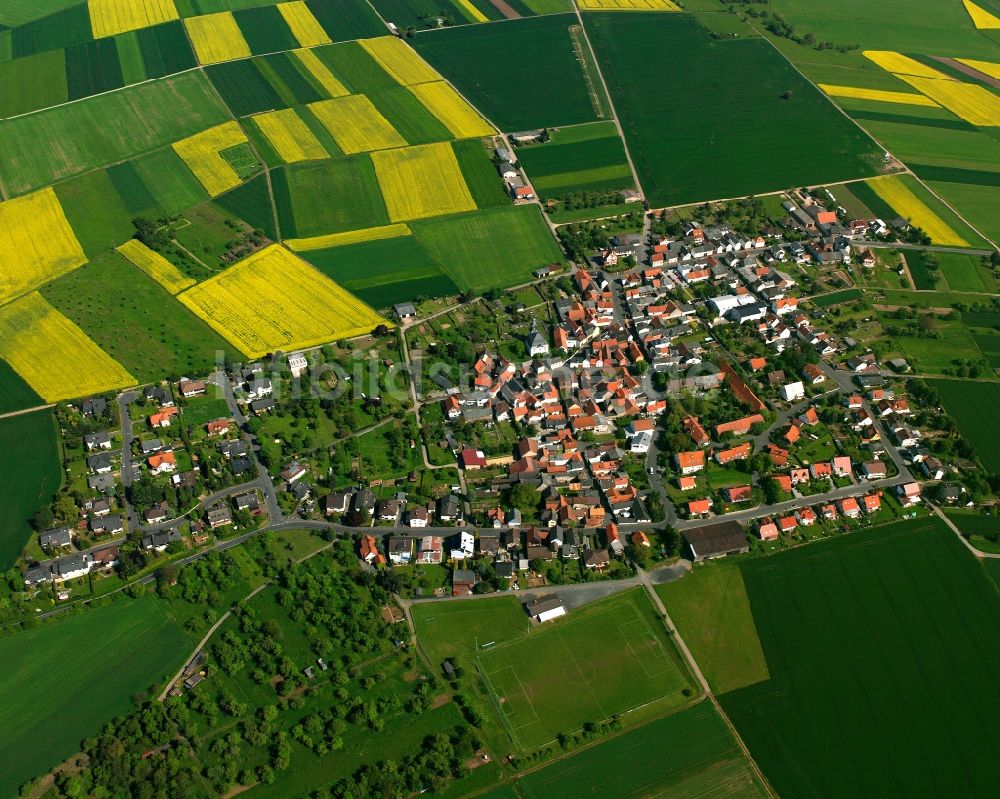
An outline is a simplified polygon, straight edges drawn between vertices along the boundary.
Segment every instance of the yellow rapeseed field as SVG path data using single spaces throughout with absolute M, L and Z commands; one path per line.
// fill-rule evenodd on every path
M 18 295 L 43 284 L 84 264 L 87 259 L 64 213 L 57 196 L 51 187 L 37 192 L 0 203 L 0 303 L 6 302 Z
M 339 147 L 347 154 L 351 154 L 380 149 L 405 146 L 408 142 L 375 107 L 365 95 L 349 95 L 312 103 L 307 106 L 333 137 Z
M 963 0 L 965 7 L 977 29 L 996 29 L 1000 28 L 1000 18 L 994 15 L 983 8 L 968 0 Z
M 88 0 L 88 10 L 94 39 L 101 38 L 151 26 L 178 19 L 179 14 L 173 0 Z
M 251 51 L 240 30 L 232 13 L 228 11 L 224 11 L 205 15 L 185 18 L 184 23 L 200 64 L 207 65 L 250 56 Z
M 195 284 L 195 280 L 185 275 L 175 266 L 158 253 L 150 249 L 141 242 L 134 238 L 115 248 L 123 257 L 166 289 L 169 293 L 174 295 Z
M 442 80 L 410 86 L 409 89 L 432 114 L 444 124 L 456 139 L 470 138 L 490 135 L 493 131 L 491 127 L 481 115 L 473 108 L 447 83 Z
M 410 235 L 411 231 L 407 225 L 400 223 L 338 233 L 327 234 L 308 238 L 285 239 L 284 243 L 294 251 L 308 251 L 377 240 L 395 238 Z
M 671 0 L 577 0 L 577 4 L 580 10 L 609 11 L 619 10 L 626 11 L 680 11 L 679 6 Z
M 0 356 L 47 402 L 80 397 L 136 384 L 136 379 L 120 364 L 105 353 L 76 325 L 56 310 L 37 292 L 33 292 L 0 308 Z
M 890 51 L 865 50 L 863 55 L 885 70 L 899 76 L 908 75 L 933 79 L 952 80 L 949 76 L 902 54 Z
M 939 107 L 937 103 L 924 95 L 905 92 L 889 91 L 837 85 L 824 84 L 820 83 L 818 87 L 830 96 L 869 100 L 900 104 L 906 104 L 929 107 Z
M 360 43 L 390 76 L 402 85 L 407 86 L 441 79 L 440 75 L 407 45 L 393 35 L 372 39 L 361 40 Z
M 252 119 L 284 162 L 289 163 L 327 158 L 329 154 L 306 124 L 292 108 L 255 115 Z
M 451 147 L 448 143 L 436 143 L 372 153 L 372 159 L 390 220 L 395 222 L 473 210 L 477 207 L 470 193 Z
M 280 245 L 274 244 L 179 295 L 177 298 L 248 357 L 258 357 L 271 352 L 293 350 L 369 333 L 379 324 L 390 324 L 361 301 Z
M 992 78 L 1000 80 L 1000 63 L 989 62 L 970 59 L 959 58 L 955 60 L 980 72 Z
M 173 144 L 173 148 L 184 161 L 211 196 L 216 196 L 240 184 L 241 179 L 234 169 L 219 153 L 223 150 L 247 142 L 246 136 L 235 121 L 230 121 L 199 133 Z
M 456 0 L 459 6 L 467 12 L 469 16 L 473 21 L 481 23 L 489 21 L 487 17 L 468 0 Z
M 310 47 L 332 43 L 330 38 L 303 0 L 295 0 L 291 2 L 280 3 L 276 6 L 296 39 L 302 47 Z
M 899 214 L 913 225 L 920 227 L 930 236 L 934 244 L 966 247 L 970 245 L 912 192 L 897 175 L 866 181 L 876 194 Z
M 908 75 L 897 75 L 902 79 L 960 118 L 978 127 L 1000 126 L 1000 97 L 984 86 L 949 80 L 930 79 Z
M 344 96 L 350 93 L 312 50 L 301 49 L 292 51 L 294 55 L 315 80 L 327 93 L 331 97 L 337 97 Z

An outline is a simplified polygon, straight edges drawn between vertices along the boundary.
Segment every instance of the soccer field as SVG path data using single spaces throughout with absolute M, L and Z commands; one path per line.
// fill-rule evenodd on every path
M 689 684 L 642 590 L 637 589 L 572 613 L 568 618 L 541 627 L 526 637 L 480 652 L 479 666 L 516 744 L 523 749 L 534 748 L 555 738 L 557 734 L 575 732 L 586 723 L 604 720 L 658 699 L 679 704 Z

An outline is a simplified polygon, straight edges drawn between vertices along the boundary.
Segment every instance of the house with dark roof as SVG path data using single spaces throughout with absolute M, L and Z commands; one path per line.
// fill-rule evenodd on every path
M 746 533 L 740 524 L 734 521 L 727 521 L 683 531 L 683 537 L 692 557 L 695 562 L 728 556 L 734 554 L 741 554 L 749 552 L 749 543 Z

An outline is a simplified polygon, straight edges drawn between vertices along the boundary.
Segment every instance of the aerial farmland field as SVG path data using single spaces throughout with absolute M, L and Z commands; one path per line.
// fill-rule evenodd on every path
M 390 221 L 387 213 L 371 158 L 366 153 L 353 156 L 300 164 L 272 172 L 275 200 L 282 236 L 290 238 L 302 238 L 384 225 Z
M 991 767 L 1000 723 L 1000 683 L 990 664 L 1000 655 L 1000 597 L 980 566 L 940 520 L 924 518 L 860 532 L 743 563 L 742 568 L 754 618 L 769 668 L 771 679 L 721 696 L 721 703 L 780 795 L 848 796 L 871 791 L 885 795 L 918 795 L 944 788 L 954 797 L 996 793 L 998 774 Z
M 150 278 L 130 265 L 117 253 L 109 252 L 94 260 L 85 268 L 47 285 L 42 291 L 44 297 L 77 325 L 109 355 L 118 361 L 141 381 L 153 381 L 166 374 L 177 375 L 208 370 L 214 366 L 218 351 L 235 358 L 238 352 L 207 325 Z M 178 274 L 182 286 L 194 283 Z
M 411 227 L 417 239 L 437 262 L 442 265 L 459 287 L 473 291 L 516 285 L 532 280 L 532 272 L 542 266 L 562 262 L 562 254 L 549 232 L 537 208 L 533 206 L 508 207 L 483 210 L 473 213 L 414 222 Z M 505 243 L 502 249 L 494 245 L 501 241 Z
M 152 596 L 136 600 L 127 599 L 46 625 L 0 641 L 6 676 L 0 689 L 0 717 L 3 721 L 0 745 L 10 756 L 0 759 L 0 792 L 13 797 L 23 782 L 79 750 L 82 739 L 96 734 L 108 720 L 131 709 L 133 696 L 166 679 L 184 658 L 186 638 L 178 625 L 170 619 L 166 605 Z M 86 702 L 74 702 L 81 694 L 91 698 Z M 50 424 L 49 414 L 42 414 Z
M 0 420 L 0 441 L 5 457 L 0 464 L 0 476 L 5 487 L 5 501 L 0 508 L 0 568 L 9 569 L 20 554 L 31 532 L 30 521 L 33 515 L 47 505 L 60 486 L 61 476 L 61 465 L 56 424 L 51 411 L 37 411 Z M 8 383 L 6 379 L 11 370 L 7 365 L 1 365 L 0 374 L 4 379 L 4 394 L 8 395 L 17 383 Z M 22 407 L 38 404 L 29 400 L 26 388 L 22 385 L 19 398 Z
M 83 330 L 55 308 L 36 291 L 0 307 L 0 328 L 6 333 L 0 340 L 0 355 L 47 403 L 126 387 L 136 383 L 135 377 L 100 348 Z
M 175 77 L 143 84 L 0 123 L 0 182 L 8 195 L 20 194 L 70 176 L 131 157 L 178 140 L 226 120 L 229 115 L 202 72 L 188 72 Z
M 622 190 L 634 187 L 634 180 L 626 159 L 624 146 L 613 123 L 595 123 L 561 129 L 552 134 L 550 141 L 543 144 L 519 148 L 518 157 L 540 197 L 544 199 L 556 198 L 572 192 L 609 190 Z
M 765 796 L 731 734 L 709 702 L 702 702 L 697 705 L 625 733 L 588 750 L 570 756 L 521 778 L 517 783 L 525 799 L 569 799 L 589 795 L 613 796 L 625 799 L 664 799 L 677 796 L 682 799 L 735 797 L 745 799 Z
M 458 294 L 459 289 L 441 266 L 431 258 L 414 236 L 407 235 L 312 250 L 303 253 L 303 257 L 332 279 L 342 285 L 374 308 L 382 308 L 419 297 L 438 297 Z
M 932 384 L 939 394 L 944 407 L 954 419 L 963 435 L 976 452 L 988 470 L 993 473 L 1000 473 L 1000 455 L 995 444 L 1000 434 L 1000 386 L 994 383 L 985 383 L 954 380 L 935 380 Z
M 243 353 L 251 357 L 258 357 L 269 352 L 315 346 L 336 338 L 348 338 L 366 333 L 386 322 L 363 303 L 279 245 L 272 245 L 241 261 L 237 265 L 179 294 L 178 299 Z M 256 307 L 256 313 L 249 317 L 244 313 L 247 307 Z
M 532 129 L 545 126 L 568 125 L 598 119 L 589 95 L 587 79 L 576 56 L 569 26 L 576 24 L 575 16 L 553 15 L 491 25 L 469 26 L 431 32 L 415 37 L 414 45 L 424 57 L 492 122 L 506 130 Z M 541 57 L 546 66 L 539 71 L 536 62 Z
M 680 14 L 587 13 L 584 20 L 621 121 L 643 190 L 653 207 L 744 195 L 798 185 L 831 182 L 875 174 L 876 146 L 762 40 L 714 41 L 694 19 Z M 665 40 L 673 43 L 663 61 L 647 58 Z M 653 85 L 668 101 L 649 103 L 648 87 Z

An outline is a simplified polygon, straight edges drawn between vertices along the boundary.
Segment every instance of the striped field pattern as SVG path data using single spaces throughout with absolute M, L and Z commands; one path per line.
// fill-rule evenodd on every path
M 171 294 L 175 295 L 195 284 L 195 280 L 181 273 L 179 269 L 161 255 L 150 249 L 144 244 L 136 239 L 132 239 L 115 248 L 117 252 L 130 263 L 158 283 Z
M 305 238 L 287 239 L 283 242 L 294 251 L 309 251 L 365 242 L 395 238 L 411 235 L 411 231 L 407 225 L 400 223 Z
M 829 95 L 835 97 L 841 97 L 899 104 L 905 104 L 928 107 L 939 107 L 932 99 L 921 94 L 871 89 L 838 85 L 825 84 L 819 83 L 819 88 Z
M 417 98 L 449 131 L 457 139 L 487 136 L 493 133 L 493 129 L 481 115 L 473 108 L 446 81 L 435 81 L 412 86 L 408 88 Z
M 386 36 L 373 39 L 362 40 L 360 44 L 379 64 L 382 68 L 400 84 L 406 86 L 438 80 L 442 77 L 407 45 L 395 37 Z
M 279 3 L 277 7 L 284 20 L 288 25 L 293 35 L 302 47 L 310 47 L 332 43 L 330 38 L 303 0 L 295 0 L 291 2 Z
M 184 24 L 200 64 L 208 65 L 250 56 L 251 51 L 232 13 L 225 11 L 184 19 Z
M 251 117 L 252 121 L 260 130 L 282 160 L 286 163 L 294 163 L 302 161 L 322 159 L 329 156 L 328 152 L 293 108 L 264 113 Z
M 178 19 L 179 15 L 173 0 L 88 0 L 88 7 L 93 35 L 95 39 L 152 26 Z
M 0 356 L 47 402 L 79 397 L 137 384 L 136 379 L 120 364 L 105 353 L 75 324 L 54 308 L 37 292 L 32 293 L 0 308 Z
M 229 121 L 175 143 L 172 148 L 184 161 L 211 196 L 216 196 L 240 184 L 241 180 L 236 171 L 219 153 L 226 149 L 247 142 L 245 134 L 235 121 Z
M 364 303 L 280 245 L 273 244 L 179 295 L 178 299 L 248 357 L 259 357 L 269 352 L 294 350 L 369 333 L 379 324 L 390 324 Z
M 333 137 L 339 147 L 347 154 L 352 154 L 381 149 L 405 146 L 407 142 L 385 117 L 380 113 L 365 95 L 350 95 L 312 103 L 307 106 Z
M 934 244 L 942 245 L 968 247 L 969 243 L 960 236 L 922 201 L 895 175 L 866 181 L 872 190 L 901 216 L 912 224 L 920 227 L 930 236 Z

